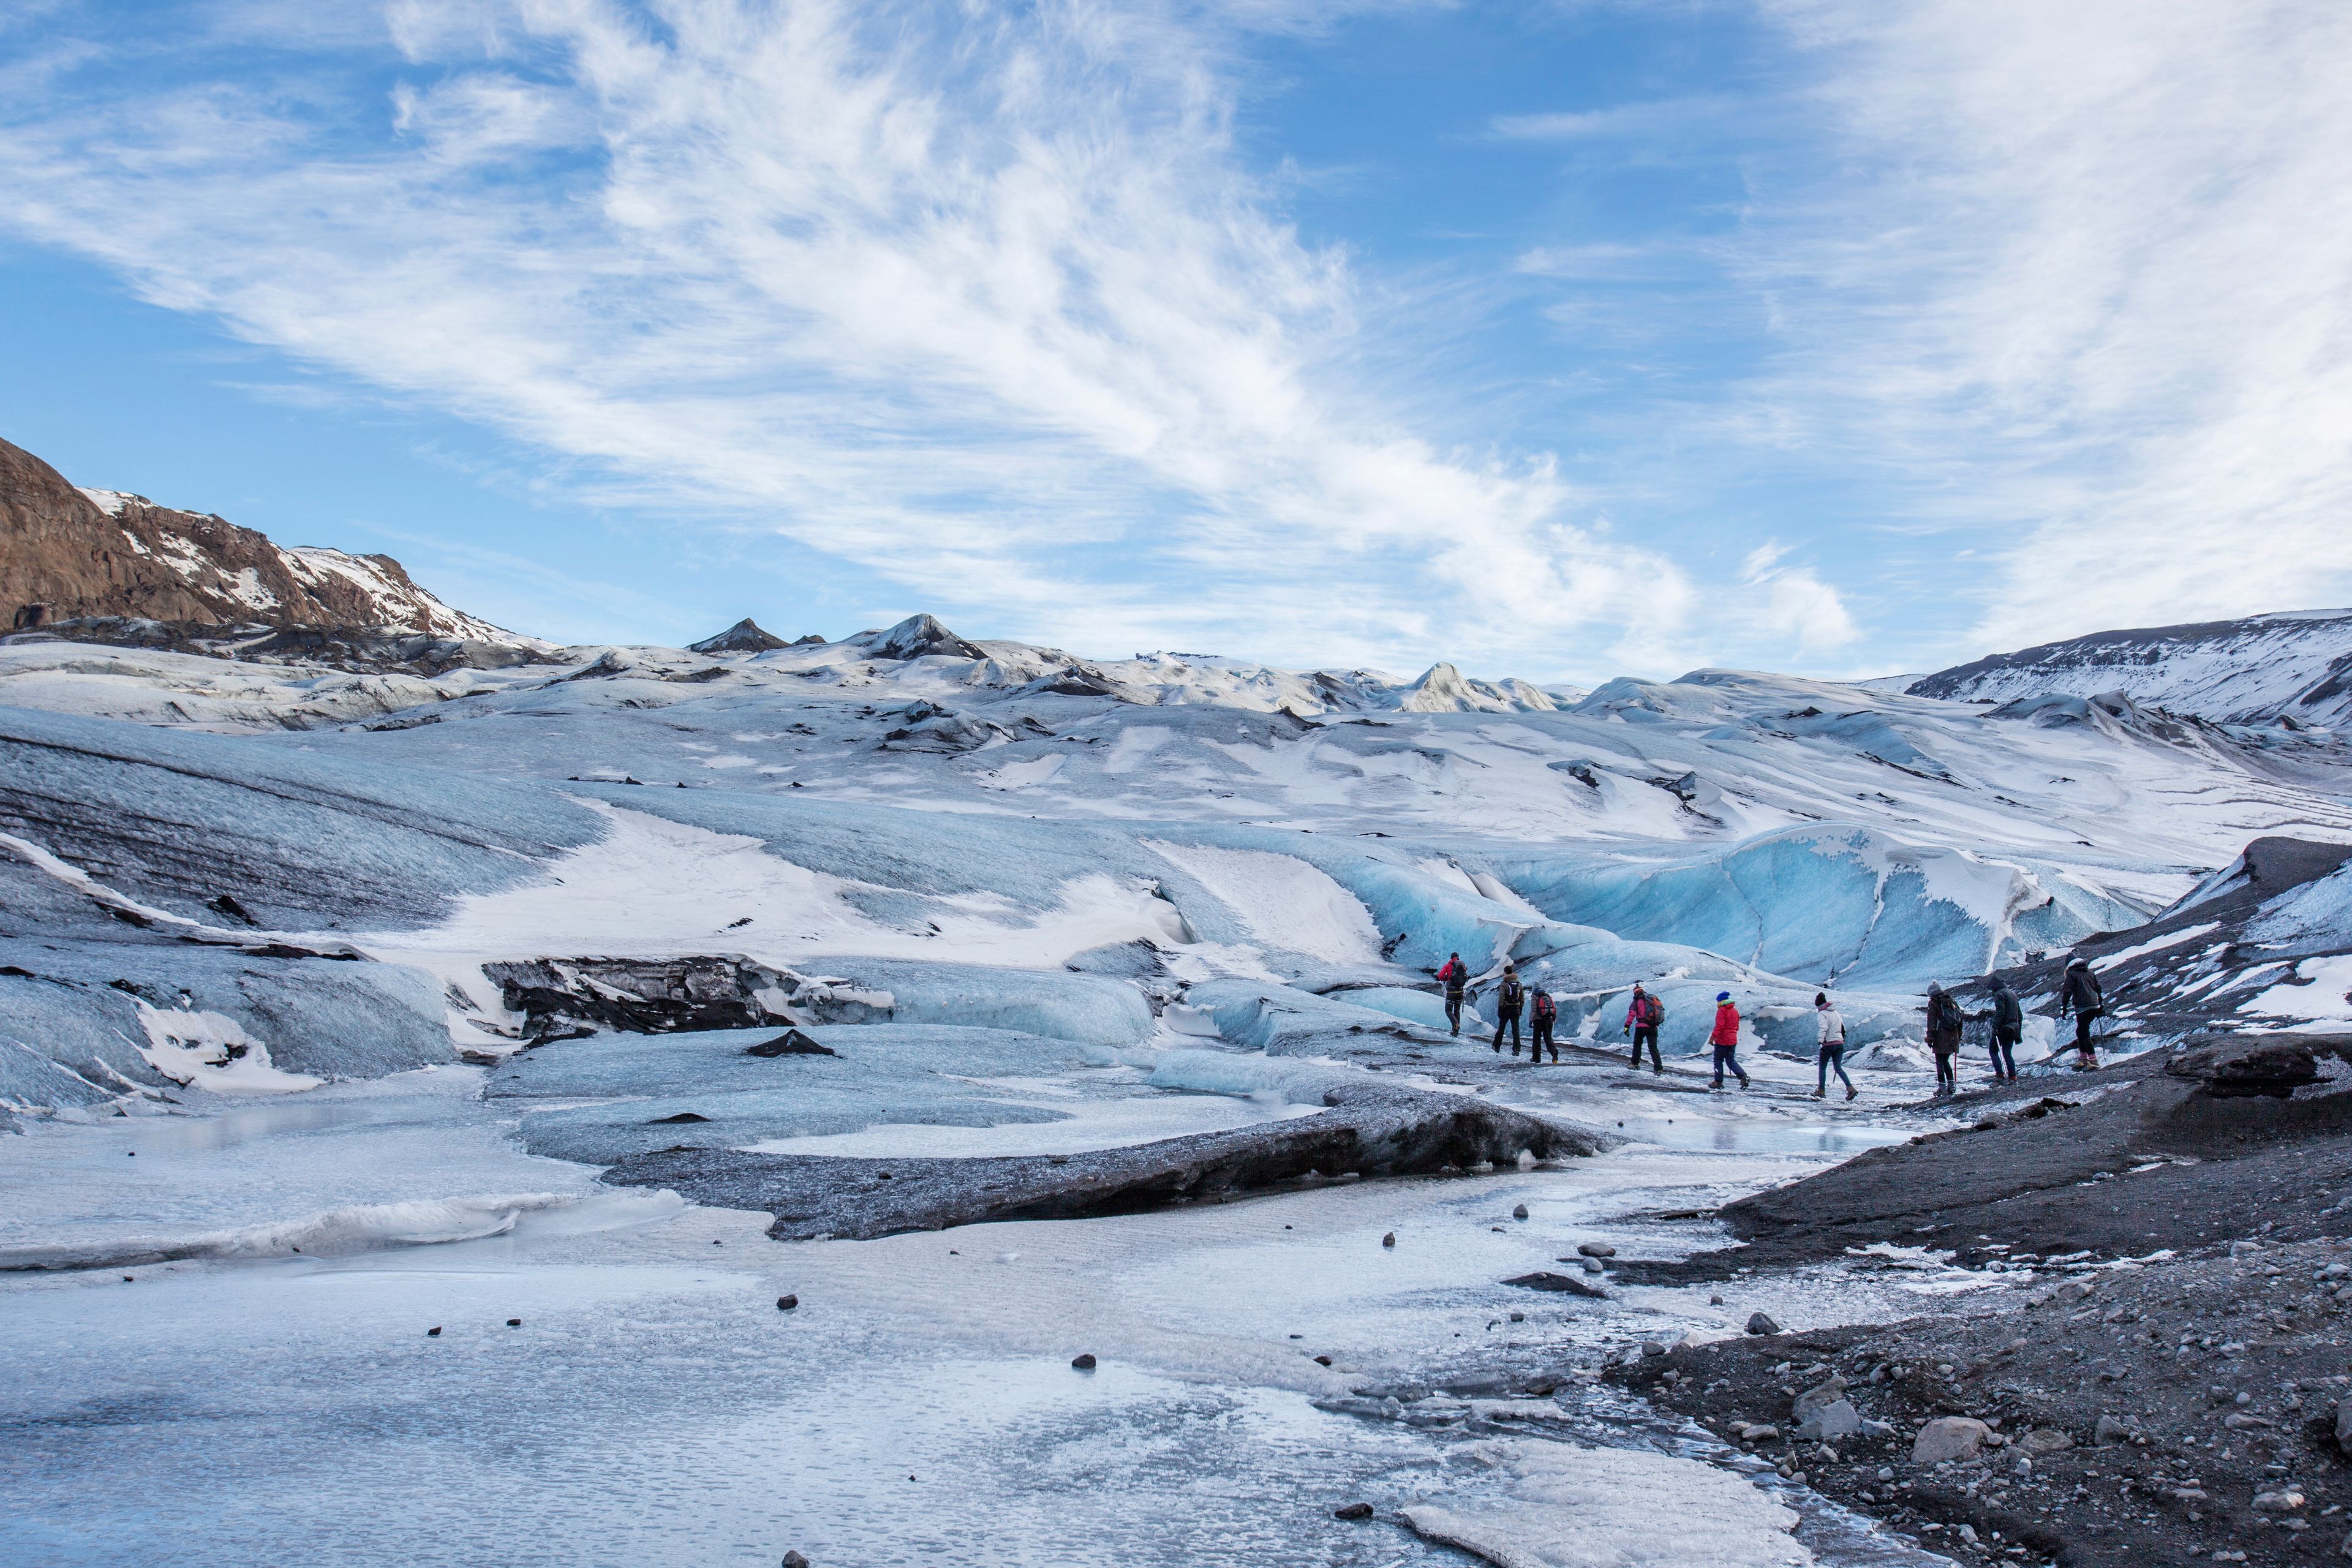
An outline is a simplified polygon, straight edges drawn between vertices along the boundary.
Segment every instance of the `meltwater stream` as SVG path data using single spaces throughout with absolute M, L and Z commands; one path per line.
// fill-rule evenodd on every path
M 1907 1554 L 1871 1534 L 1806 1527 L 1736 1474 L 1678 1455 L 1675 1436 L 1574 1384 L 1553 1400 L 1483 1402 L 1473 1385 L 1509 1349 L 1589 1362 L 1647 1335 L 1724 1331 L 1759 1305 L 1793 1328 L 1826 1319 L 1804 1281 L 1780 1283 L 1712 1309 L 1706 1292 L 1623 1288 L 1611 1302 L 1567 1301 L 1499 1285 L 1596 1238 L 1654 1258 L 1706 1243 L 1705 1227 L 1643 1216 L 1712 1205 L 1841 1157 L 1823 1140 L 1894 1135 L 1838 1115 L 1792 1118 L 1681 1096 L 1667 1115 L 1694 1132 L 1545 1172 L 1373 1182 L 1134 1216 L 975 1226 L 867 1242 L 770 1243 L 761 1216 L 604 1196 L 586 1168 L 526 1156 L 456 1068 L 325 1093 L 325 1118 L 231 1103 L 207 1116 L 41 1126 L 0 1156 L 9 1247 L 77 1247 L 146 1233 L 250 1230 L 331 1210 L 534 1193 L 547 1200 L 484 1238 L 412 1246 L 359 1235 L 305 1253 L 0 1275 L 0 1556 L 14 1563 L 771 1564 L 795 1549 L 815 1564 L 1403 1564 L 1467 1561 L 1398 1521 L 1452 1520 L 1537 1562 L 1644 1564 L 1900 1561 Z M 1452 1381 L 1465 1397 L 1428 1401 L 1427 1425 L 1358 1413 L 1357 1387 Z M 1838 1279 L 1838 1318 L 1906 1310 L 1898 1282 Z M 1690 1499 L 1670 1531 L 1628 1493 Z M 135 1195 L 116 1194 L 110 1163 L 138 1161 Z M 1372 1521 L 1336 1521 L 1334 1507 L 1372 1502 Z

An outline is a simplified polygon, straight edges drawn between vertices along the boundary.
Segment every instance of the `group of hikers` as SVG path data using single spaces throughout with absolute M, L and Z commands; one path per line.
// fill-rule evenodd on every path
M 1938 1098 L 1958 1092 L 1955 1063 L 1968 1022 L 1989 1023 L 1988 1047 L 1995 1081 L 2018 1081 L 2013 1048 L 2022 1041 L 2025 1009 L 2005 976 L 1997 973 L 1990 979 L 1990 1006 L 1982 1013 L 1968 1014 L 1950 993 L 1936 984 L 1929 984 L 1926 1005 L 1927 1039 L 1936 1068 Z M 2085 959 L 2073 957 L 2064 970 L 2060 991 L 2060 1017 L 2073 1016 L 2075 1024 L 2076 1070 L 2095 1070 L 2098 1065 L 2092 1025 L 2105 1012 L 2103 984 Z
M 1994 973 L 1988 1009 L 1971 1015 L 1939 984 L 1927 986 L 1927 1038 L 1935 1062 L 1937 1098 L 1958 1093 L 1957 1058 L 1969 1022 L 1988 1023 L 1990 1062 L 1996 1082 L 2019 1079 L 2013 1051 L 2023 1037 L 2024 1007 L 2004 975 Z M 1533 1019 L 1528 1062 L 1560 1060 L 1554 1035 L 1559 1011 L 1557 1000 L 1541 984 L 1528 989 L 1513 963 L 1506 962 L 1491 997 L 1496 1019 L 1491 1047 L 1498 1056 L 1507 1032 L 1514 1058 L 1522 1052 L 1521 1018 L 1524 1011 Z M 2060 1016 L 2074 1017 L 2078 1071 L 2097 1068 L 2092 1024 L 2105 1013 L 2102 983 L 2084 959 L 2077 957 L 2068 963 L 2061 987 Z M 1826 1099 L 1829 1077 L 1833 1071 L 1850 1101 L 1859 1093 L 1843 1067 L 1847 1026 L 1825 992 L 1815 994 L 1817 1084 L 1812 1098 Z M 1657 1037 L 1666 1014 L 1662 999 L 1635 984 L 1622 1022 L 1622 1035 L 1632 1041 L 1631 1068 L 1639 1070 L 1646 1047 L 1653 1074 L 1664 1074 Z M 1737 1058 L 1741 1016 L 1728 991 L 1718 993 L 1708 1041 L 1713 1054 L 1712 1089 L 1721 1089 L 1727 1070 L 1747 1089 L 1752 1082 Z M 1459 1037 L 1471 973 L 1457 952 L 1435 975 L 1444 986 L 1444 1010 L 1453 1036 Z

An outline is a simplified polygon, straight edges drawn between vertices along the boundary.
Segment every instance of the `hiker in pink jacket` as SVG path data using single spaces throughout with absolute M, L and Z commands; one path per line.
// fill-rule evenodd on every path
M 1638 1071 L 1644 1044 L 1648 1047 L 1654 1074 L 1663 1074 L 1663 1067 L 1658 1049 L 1658 1035 L 1664 1015 L 1664 1004 L 1638 984 L 1633 987 L 1622 1029 L 1633 1039 L 1632 1068 Z

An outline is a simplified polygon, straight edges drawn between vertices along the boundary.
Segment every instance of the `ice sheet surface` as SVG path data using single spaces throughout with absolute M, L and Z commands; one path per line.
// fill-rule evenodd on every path
M 1368 1377 L 1444 1377 L 1508 1337 L 1588 1348 L 1637 1332 L 1723 1331 L 1755 1305 L 1801 1327 L 1811 1318 L 1801 1286 L 1783 1282 L 1717 1310 L 1699 1292 L 1627 1290 L 1615 1302 L 1553 1302 L 1498 1284 L 1597 1236 L 1662 1257 L 1702 1238 L 1612 1220 L 1680 1191 L 1703 1203 L 1815 1166 L 1820 1156 L 1632 1149 L 1557 1172 L 1358 1184 L 1255 1201 L 1101 1220 L 978 1226 L 864 1243 L 771 1244 L 759 1216 L 596 1198 L 585 1170 L 518 1153 L 499 1107 L 473 1098 L 473 1074 L 452 1069 L 348 1089 L 211 1107 L 207 1114 L 52 1125 L 0 1144 L 12 1198 L 33 1165 L 66 1175 L 5 1233 L 18 1245 L 292 1220 L 347 1206 L 537 1189 L 560 1200 L 480 1240 L 343 1237 L 346 1250 L 0 1277 L 0 1415 L 12 1436 L 0 1449 L 0 1552 L 11 1563 L 769 1563 L 795 1548 L 818 1563 L 1438 1563 L 1460 1558 L 1394 1523 L 1395 1510 L 1423 1502 L 1506 1531 L 1541 1531 L 1550 1502 L 1461 1459 L 1458 1436 L 1316 1408 Z M 1706 1547 L 1725 1562 L 1785 1562 L 1780 1520 L 1735 1493 Z M 1579 1538 L 1596 1562 L 1645 1562 L 1642 1521 L 1594 1510 Z M 1629 1460 L 1547 1444 L 1559 1487 L 1608 1485 Z M 1741 1487 L 1685 1460 L 1651 1457 L 1644 1484 Z M 1069 1100 L 1052 1079 L 992 1086 L 1043 1104 Z M 1870 1310 L 1871 1286 L 1844 1285 L 1821 1311 Z M 1381 1510 L 1373 1524 L 1343 1524 L 1329 1510 L 1361 1497 Z M 144 1187 L 124 1192 L 107 1175 L 137 1159 Z M 1082 1350 L 1101 1358 L 1091 1375 L 1067 1364 Z

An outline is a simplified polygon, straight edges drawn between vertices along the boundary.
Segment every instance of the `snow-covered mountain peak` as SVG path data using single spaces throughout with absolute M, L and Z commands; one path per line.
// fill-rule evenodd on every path
M 2326 609 L 2263 615 L 2233 620 L 2105 632 L 1971 661 L 1912 681 L 1906 689 L 1913 694 L 1951 700 L 2003 702 L 2044 692 L 2088 699 L 2120 691 L 2139 704 L 2224 723 L 2256 724 L 2283 721 L 2302 726 L 2337 729 L 2352 721 L 2352 609 Z
M 864 647 L 875 658 L 901 660 L 940 657 L 983 660 L 989 655 L 978 646 L 957 636 L 934 616 L 919 612 L 884 630 L 861 633 L 848 641 Z
M 719 633 L 688 645 L 689 650 L 703 653 L 742 652 L 756 653 L 774 650 L 790 646 L 786 639 L 776 637 L 758 626 L 752 618 L 746 616 Z

